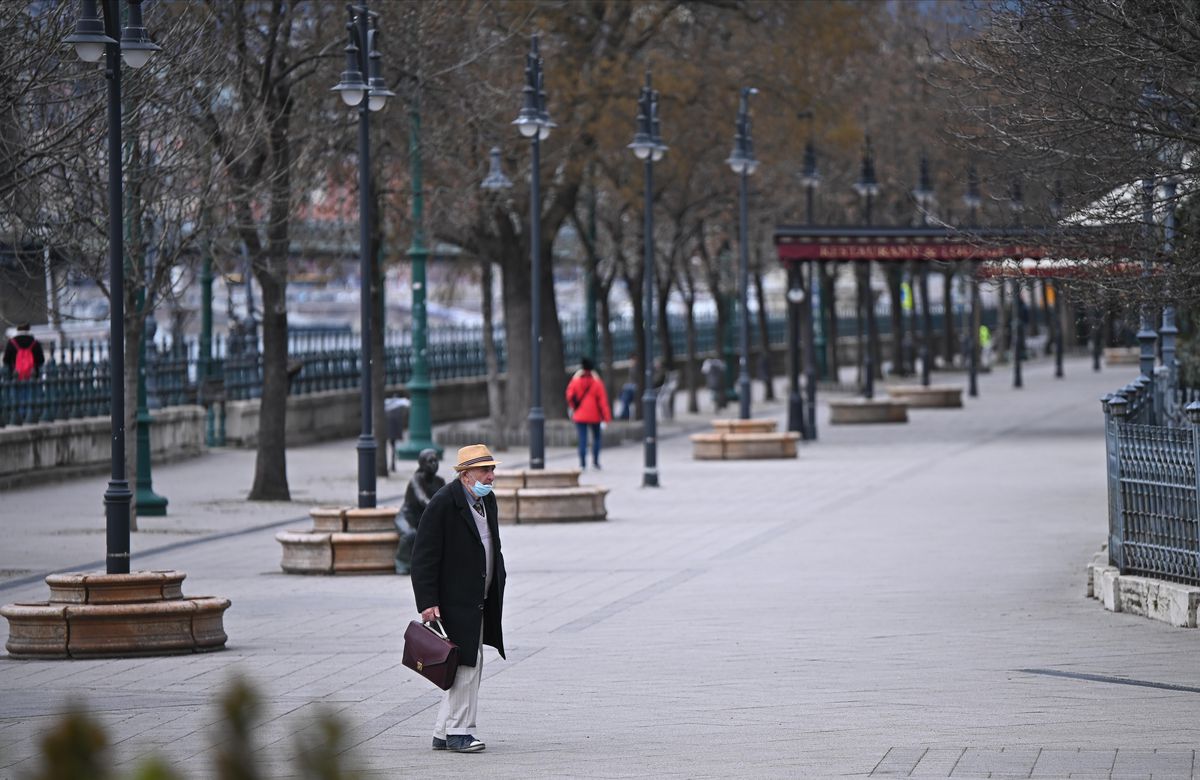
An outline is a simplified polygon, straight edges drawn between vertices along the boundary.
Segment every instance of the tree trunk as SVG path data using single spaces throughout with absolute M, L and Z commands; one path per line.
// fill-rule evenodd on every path
M 271 167 L 267 232 L 268 241 L 266 253 L 255 253 L 254 272 L 262 291 L 262 394 L 254 481 L 248 499 L 253 500 L 290 500 L 286 466 L 286 416 L 288 389 L 287 372 L 288 333 L 286 300 L 287 268 L 291 206 L 291 151 L 288 133 L 291 105 L 286 98 L 273 120 L 270 131 Z M 257 244 L 257 233 L 250 222 L 243 222 L 253 233 Z
M 667 307 L 671 289 L 670 284 L 662 284 L 660 279 L 656 278 L 657 307 L 658 335 L 659 348 L 664 372 L 675 367 L 675 359 L 670 329 L 670 322 Z
M 262 295 L 262 393 L 254 480 L 248 500 L 290 500 L 286 467 L 287 339 L 286 282 L 280 282 L 273 271 L 277 264 L 269 259 L 267 268 L 255 269 Z
M 602 355 L 601 374 L 606 385 L 607 394 L 610 399 L 615 399 L 618 389 L 614 374 L 614 364 L 615 360 L 613 339 L 611 331 L 611 310 L 609 302 L 610 283 L 598 290 L 597 311 L 600 333 L 600 338 Z
M 506 256 L 502 277 L 509 381 L 506 394 L 507 414 L 510 420 L 527 419 L 532 401 L 531 311 L 530 307 L 531 271 L 527 256 L 519 260 Z M 565 417 L 565 371 L 562 332 L 558 318 L 552 280 L 553 270 L 549 260 L 549 243 L 543 243 L 541 342 L 541 399 L 546 421 Z

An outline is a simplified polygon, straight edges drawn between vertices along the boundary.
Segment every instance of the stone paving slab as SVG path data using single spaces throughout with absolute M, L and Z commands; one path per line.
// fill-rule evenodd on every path
M 170 498 L 174 517 L 147 519 L 134 540 L 136 566 L 185 570 L 185 593 L 228 596 L 228 651 L 187 657 L 62 662 L 0 660 L 0 780 L 14 780 L 31 768 L 36 736 L 78 693 L 111 729 L 122 763 L 161 750 L 193 778 L 209 777 L 216 697 L 233 676 L 246 676 L 264 693 L 264 712 L 254 729 L 267 778 L 296 778 L 289 747 L 324 707 L 347 720 L 354 762 L 372 777 L 714 777 L 1020 776 L 1192 777 L 1200 709 L 1194 633 L 1107 611 L 1083 597 L 1085 564 L 1105 536 L 1104 457 L 1098 396 L 1132 379 L 1131 372 L 1091 373 L 1084 360 L 1069 360 L 1066 379 L 1055 381 L 1048 361 L 1027 365 L 1025 390 L 1014 391 L 1001 371 L 981 378 L 981 395 L 960 411 L 914 410 L 906 428 L 829 428 L 793 462 L 693 462 L 686 434 L 709 426 L 709 417 L 682 414 L 661 432 L 661 489 L 640 488 L 641 447 L 606 450 L 604 472 L 584 471 L 583 482 L 610 487 L 608 523 L 564 526 L 507 526 L 501 531 L 510 575 L 505 626 L 509 660 L 486 653 L 478 735 L 490 745 L 481 756 L 436 755 L 427 749 L 438 692 L 398 665 L 401 636 L 415 609 L 406 577 L 311 577 L 282 575 L 274 530 L 316 503 L 343 503 L 355 490 L 353 441 L 289 450 L 294 502 L 245 503 L 254 453 L 222 452 L 155 470 L 155 488 Z M 0 515 L 0 570 L 48 571 L 101 558 L 100 479 L 7 492 L 19 515 Z M 43 598 L 37 577 L 0 575 L 0 599 Z M 573 450 L 552 449 L 547 465 L 573 466 Z M 784 419 L 783 406 L 756 401 L 755 415 Z M 1049 676 L 1021 670 L 1069 670 L 1097 679 Z M 1101 681 L 1109 677 L 1178 686 L 1168 689 Z M 405 480 L 381 481 L 380 496 L 399 494 Z M 519 468 L 525 453 L 513 450 L 501 457 Z

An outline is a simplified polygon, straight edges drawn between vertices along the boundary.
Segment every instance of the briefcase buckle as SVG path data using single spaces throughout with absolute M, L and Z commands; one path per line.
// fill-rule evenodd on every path
M 417 671 L 419 672 L 423 670 L 423 662 L 419 661 L 417 661 Z

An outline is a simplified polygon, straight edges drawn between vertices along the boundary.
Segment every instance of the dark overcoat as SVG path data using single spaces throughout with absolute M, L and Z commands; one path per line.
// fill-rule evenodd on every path
M 483 618 L 483 643 L 494 647 L 505 657 L 501 624 L 506 573 L 500 540 L 496 499 L 493 494 L 483 498 L 493 550 L 493 582 L 485 595 L 486 561 L 484 547 L 462 482 L 455 478 L 437 491 L 422 514 L 413 551 L 411 578 L 418 612 L 439 605 L 442 622 L 450 638 L 459 648 L 459 665 L 475 666 L 480 644 L 480 618 Z

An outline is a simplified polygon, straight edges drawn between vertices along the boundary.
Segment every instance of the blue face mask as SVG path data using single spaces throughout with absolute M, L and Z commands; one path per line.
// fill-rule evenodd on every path
M 492 493 L 492 485 L 488 484 L 484 484 L 478 481 L 477 480 L 471 489 L 475 496 L 482 498 Z

